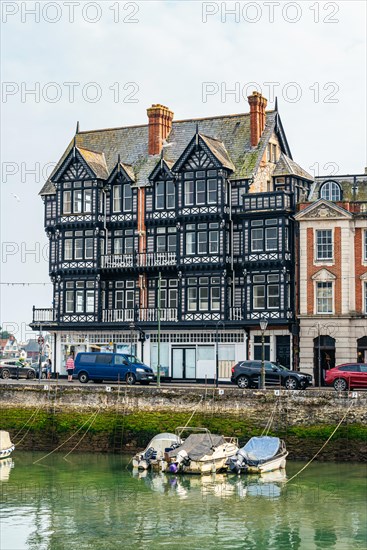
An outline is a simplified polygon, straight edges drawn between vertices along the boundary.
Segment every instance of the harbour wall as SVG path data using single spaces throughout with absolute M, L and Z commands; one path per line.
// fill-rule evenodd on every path
M 241 390 L 230 387 L 224 389 L 222 394 L 213 387 L 157 387 L 97 386 L 70 386 L 52 383 L 36 385 L 32 384 L 1 384 L 0 386 L 0 428 L 9 431 L 17 449 L 49 451 L 59 446 L 61 451 L 115 452 L 132 452 L 145 446 L 154 435 L 161 432 L 173 432 L 177 426 L 199 426 L 208 428 L 211 432 L 238 437 L 240 444 L 244 444 L 251 436 L 266 433 L 283 438 L 286 442 L 290 459 L 310 459 L 319 451 L 342 419 L 341 425 L 328 443 L 317 456 L 318 460 L 367 462 L 367 392 L 338 393 L 331 391 Z

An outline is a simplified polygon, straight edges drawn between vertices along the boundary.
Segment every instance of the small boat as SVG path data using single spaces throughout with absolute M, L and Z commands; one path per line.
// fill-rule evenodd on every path
M 3 459 L 9 457 L 12 452 L 14 451 L 15 447 L 13 443 L 11 442 L 9 432 L 0 430 L 0 459 Z
M 165 452 L 173 449 L 181 445 L 182 441 L 180 437 L 176 434 L 170 433 L 162 433 L 155 436 L 150 442 L 144 451 L 136 454 L 133 458 L 133 468 L 136 468 L 140 470 L 157 469 L 161 470 L 161 463 L 164 458 Z
M 12 458 L 10 457 L 11 458 L 6 458 L 2 460 L 0 460 L 0 482 L 5 482 L 9 480 L 9 478 L 12 468 L 14 468 L 14 462 Z
M 227 459 L 238 451 L 238 443 L 237 438 L 228 438 L 221 435 L 212 434 L 207 428 L 179 428 L 175 431 L 181 434 L 184 431 L 191 431 L 200 432 L 190 434 L 181 445 L 165 454 L 165 459 L 167 463 L 165 470 L 170 473 L 209 474 L 218 472 L 225 469 Z
M 276 437 L 266 436 L 260 436 L 258 437 L 253 437 L 247 442 L 245 446 L 238 450 L 236 454 L 229 458 L 227 462 L 230 471 L 237 474 L 244 473 L 260 473 L 269 472 L 280 469 L 284 469 L 286 465 L 286 458 L 288 454 L 284 441 Z

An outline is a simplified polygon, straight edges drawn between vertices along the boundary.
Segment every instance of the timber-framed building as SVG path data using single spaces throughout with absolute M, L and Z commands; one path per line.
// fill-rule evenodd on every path
M 45 227 L 50 243 L 50 276 L 54 286 L 52 308 L 34 309 L 32 327 L 54 333 L 54 365 L 63 374 L 68 352 L 98 349 L 132 350 L 154 368 L 158 365 L 158 346 L 163 374 L 176 379 L 213 379 L 215 375 L 215 347 L 218 342 L 219 378 L 226 381 L 230 376 L 230 369 L 235 361 L 261 357 L 260 319 L 267 318 L 268 324 L 265 339 L 265 357 L 296 369 L 298 359 L 293 353 L 296 325 L 295 243 L 294 218 L 297 203 L 308 195 L 313 178 L 293 160 L 277 108 L 266 111 L 267 100 L 255 91 L 249 98 L 250 113 L 174 121 L 172 111 L 159 104 L 148 109 L 148 124 L 144 125 L 92 131 L 77 131 L 51 176 L 40 192 L 45 205 Z

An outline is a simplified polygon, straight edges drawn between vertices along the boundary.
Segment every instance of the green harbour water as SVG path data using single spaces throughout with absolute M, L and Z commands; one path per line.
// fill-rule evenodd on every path
M 55 453 L 35 464 L 46 453 L 15 452 L 12 458 L 0 462 L 1 511 L 0 550 L 92 550 L 173 548 L 178 549 L 246 549 L 250 550 L 327 549 L 367 549 L 367 464 L 314 462 L 290 483 L 278 471 L 264 477 L 254 476 L 240 477 L 221 474 L 213 476 L 170 476 L 162 474 L 133 473 L 128 465 L 130 456 L 73 453 L 66 457 L 61 453 Z M 286 475 L 288 479 L 301 469 L 305 463 L 288 461 Z

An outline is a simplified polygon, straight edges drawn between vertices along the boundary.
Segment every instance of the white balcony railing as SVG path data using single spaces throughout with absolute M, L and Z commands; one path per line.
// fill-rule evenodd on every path
M 133 267 L 134 263 L 134 258 L 133 254 L 112 254 L 110 255 L 106 255 L 102 256 L 101 261 L 101 268 L 120 268 Z
M 157 252 L 153 253 L 142 253 L 138 255 L 138 264 L 140 267 L 144 267 L 165 266 L 176 265 L 177 261 L 176 260 L 176 253 L 170 252 Z
M 107 309 L 109 310 L 103 310 L 102 318 L 103 322 L 130 322 L 134 321 L 134 309 L 111 309 L 113 310 Z
M 240 307 L 231 307 L 229 311 L 229 319 L 233 321 L 242 320 L 243 320 L 243 315 L 242 308 Z
M 53 322 L 55 318 L 55 313 L 53 308 L 33 308 L 33 323 L 42 323 Z
M 139 310 L 138 315 L 138 320 L 141 322 L 158 322 L 158 309 L 154 308 L 149 308 L 147 309 L 143 309 Z M 178 319 L 178 312 L 177 308 L 169 308 L 165 309 L 160 309 L 160 322 L 176 322 Z

